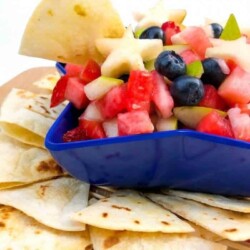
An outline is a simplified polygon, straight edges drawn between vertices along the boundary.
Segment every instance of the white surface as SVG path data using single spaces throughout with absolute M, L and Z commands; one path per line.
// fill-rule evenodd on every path
M 38 66 L 53 66 L 54 62 L 41 59 L 22 56 L 17 54 L 22 35 L 26 24 L 34 9 L 41 0 L 0 0 L 0 51 L 1 59 L 0 70 L 0 85 L 27 69 Z M 249 0 L 165 0 L 166 5 L 170 8 L 184 8 L 188 10 L 187 22 L 191 23 L 202 22 L 204 16 L 224 22 L 227 17 L 228 13 L 233 12 L 235 13 L 241 24 L 247 25 L 245 20 L 249 20 L 249 27 L 250 25 L 250 20 L 248 17 L 248 10 Z M 128 10 L 143 10 L 154 4 L 158 0 L 112 0 L 121 13 L 121 15 L 126 21 L 131 20 L 132 16 Z

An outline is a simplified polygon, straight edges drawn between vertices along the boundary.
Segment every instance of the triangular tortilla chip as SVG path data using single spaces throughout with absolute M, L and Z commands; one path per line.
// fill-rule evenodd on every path
M 183 191 L 167 190 L 162 190 L 164 193 L 183 198 L 196 201 L 202 203 L 212 206 L 228 210 L 245 213 L 250 213 L 250 201 L 249 201 L 245 199 L 226 197 L 219 195 L 212 194 L 198 193 L 187 192 Z
M 109 249 L 116 250 L 136 250 L 140 249 L 151 250 L 225 250 L 228 248 L 221 244 L 210 241 L 194 236 L 191 234 L 177 234 L 155 233 L 130 232 L 128 231 L 115 231 L 102 229 L 94 227 L 89 227 L 90 235 L 93 246 L 95 250 L 105 250 Z
M 26 90 L 13 88 L 7 96 L 4 101 L 1 107 L 0 120 L 0 125 L 5 132 L 5 133 L 14 138 L 21 141 L 35 146 L 44 147 L 44 139 L 47 132 L 55 120 L 65 107 L 65 104 L 62 104 L 52 109 L 50 107 L 50 95 L 36 94 Z
M 99 62 L 103 60 L 102 56 L 98 52 L 95 47 L 94 42 L 97 38 L 114 37 L 120 37 L 123 35 L 124 29 L 123 25 L 118 14 L 113 7 L 109 0 L 66 0 L 58 2 L 58 0 L 43 0 L 36 8 L 26 27 L 22 40 L 20 48 L 20 54 L 64 62 L 69 62 L 79 64 L 84 64 L 87 60 L 91 58 Z
M 83 223 L 101 228 L 115 230 L 126 230 L 148 232 L 169 232 L 173 233 L 180 232 L 191 232 L 195 230 L 187 223 L 179 219 L 178 217 L 140 195 L 135 191 L 127 190 L 125 191 L 120 191 L 113 194 L 110 198 L 102 199 L 88 207 L 74 214 L 71 218 Z
M 57 164 L 47 150 L 27 145 L 17 141 L 0 132 L 0 189 L 13 187 L 14 186 L 23 185 L 34 182 L 64 175 L 64 173 L 60 166 Z
M 78 232 L 69 232 L 61 231 L 46 227 L 38 222 L 19 211 L 11 207 L 5 206 L 0 206 L 0 249 L 3 250 L 11 249 L 16 250 L 73 250 L 81 249 L 82 250 L 92 250 L 92 245 L 89 236 L 88 231 Z M 39 212 L 47 212 L 42 210 Z
M 214 233 L 226 239 L 234 241 L 244 241 L 250 239 L 250 214 L 235 212 L 230 211 L 208 206 L 192 201 L 184 199 L 179 197 L 159 194 L 146 194 L 150 199 L 176 214 Z
M 55 229 L 67 231 L 81 231 L 85 230 L 85 224 L 77 222 L 71 219 L 72 214 L 86 207 L 88 202 L 89 184 L 84 183 L 69 177 L 61 177 L 63 178 L 54 179 L 47 181 L 36 183 L 22 187 L 3 190 L 0 191 L 0 204 L 11 206 L 16 208 L 45 225 Z

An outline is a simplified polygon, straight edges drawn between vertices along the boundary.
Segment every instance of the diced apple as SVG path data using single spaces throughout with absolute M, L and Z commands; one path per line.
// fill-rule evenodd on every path
M 159 131 L 163 131 L 176 130 L 177 128 L 177 121 L 176 117 L 172 116 L 168 118 L 159 118 L 156 123 L 156 130 Z
M 89 100 L 95 100 L 99 99 L 104 96 L 107 92 L 113 88 L 113 87 L 118 86 L 124 83 L 123 81 L 119 79 L 101 76 L 102 77 L 100 77 L 84 86 L 84 90 Z
M 118 133 L 118 129 L 117 118 L 112 118 L 114 119 L 104 121 L 102 125 L 103 125 L 103 128 L 107 137 L 115 137 L 119 135 Z
M 82 115 L 79 117 L 81 117 L 86 120 L 99 121 L 103 121 L 104 119 L 104 118 L 101 113 L 99 108 L 96 102 L 91 102 L 86 108 Z

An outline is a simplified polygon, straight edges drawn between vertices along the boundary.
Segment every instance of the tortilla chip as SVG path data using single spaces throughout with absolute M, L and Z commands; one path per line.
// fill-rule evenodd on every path
M 220 208 L 233 211 L 245 213 L 250 213 L 250 201 L 244 200 L 246 199 L 239 199 L 226 197 L 219 195 L 212 194 L 196 193 L 182 191 L 166 190 L 162 190 L 164 193 L 180 197 L 186 199 L 192 200 L 209 205 L 211 206 Z
M 99 62 L 103 61 L 102 57 L 95 48 L 94 42 L 97 38 L 116 37 L 121 37 L 124 31 L 124 27 L 117 12 L 115 10 L 109 0 L 65 0 L 58 3 L 58 0 L 43 0 L 36 8 L 26 27 L 22 40 L 20 48 L 20 54 L 63 62 L 69 62 L 79 64 L 83 64 L 89 59 L 93 59 Z
M 10 207 L 6 206 L 0 206 L 0 249 L 5 250 L 9 249 L 18 250 L 75 250 L 92 250 L 92 245 L 90 240 L 88 231 L 78 232 L 69 232 L 61 231 L 46 227 L 38 222 L 22 213 L 22 212 Z M 47 212 L 42 210 L 39 212 Z
M 141 196 L 137 192 L 130 190 L 115 192 L 110 198 L 102 199 L 88 207 L 74 214 L 71 218 L 83 223 L 101 228 L 115 230 L 124 230 L 148 232 L 169 232 L 173 233 L 178 232 L 191 232 L 195 230 L 187 223 L 181 220 L 176 216 L 145 198 Z
M 136 250 L 140 249 L 151 250 L 181 250 L 185 249 L 186 250 L 190 249 L 195 250 L 225 250 L 228 248 L 221 244 L 212 242 L 204 239 L 187 234 L 176 234 L 154 233 L 131 232 L 127 231 L 115 231 L 102 229 L 94 227 L 89 227 L 90 235 L 93 246 L 95 250 Z
M 36 183 L 22 187 L 3 190 L 0 191 L 0 204 L 11 206 L 21 211 L 45 225 L 55 229 L 67 231 L 81 231 L 85 230 L 85 225 L 71 219 L 71 215 L 87 206 L 88 200 L 89 184 L 84 183 L 69 177 L 63 177 L 57 179 Z
M 22 142 L 41 147 L 44 147 L 44 139 L 47 132 L 55 120 L 65 107 L 65 104 L 62 104 L 52 109 L 50 107 L 50 95 L 46 95 L 36 94 L 26 90 L 18 89 L 13 88 L 7 96 L 4 101 L 1 108 L 0 121 L 0 125 L 6 134 Z
M 47 150 L 30 146 L 17 141 L 0 132 L 0 189 L 9 188 L 15 186 L 23 185 L 41 180 L 60 176 L 64 175 L 64 173 L 60 166 L 57 164 Z
M 234 241 L 244 241 L 250 239 L 250 214 L 229 211 L 205 205 L 178 197 L 159 194 L 146 194 L 150 199 L 176 214 L 218 235 L 223 238 L 228 239 Z

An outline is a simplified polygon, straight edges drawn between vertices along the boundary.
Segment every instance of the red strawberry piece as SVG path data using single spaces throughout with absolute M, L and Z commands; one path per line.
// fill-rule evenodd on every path
M 93 60 L 90 59 L 86 64 L 79 74 L 80 79 L 87 84 L 88 83 L 94 80 L 100 76 L 101 76 L 101 69 L 98 63 Z
M 228 120 L 220 115 L 218 112 L 214 111 L 212 111 L 204 117 L 201 120 L 198 124 L 197 129 L 197 131 L 211 134 L 228 137 L 234 137 L 233 133 L 229 120 Z
M 163 31 L 165 35 L 165 44 L 168 45 L 172 45 L 171 37 L 176 34 L 181 32 L 179 31 L 181 31 L 179 26 L 175 24 L 176 23 L 172 21 L 168 21 L 164 23 L 163 23 L 161 27 L 161 28 Z
M 98 139 L 107 137 L 105 135 L 105 134 L 104 130 L 102 126 L 102 123 L 97 121 L 92 121 L 84 119 L 80 117 L 79 120 L 79 126 L 84 130 L 87 137 L 91 139 Z
M 66 75 L 60 78 L 57 83 L 53 90 L 51 100 L 50 107 L 52 108 L 58 105 L 64 101 L 65 101 L 65 92 L 67 85 L 69 77 Z
M 149 112 L 150 108 L 150 104 L 153 87 L 153 78 L 151 73 L 146 71 L 135 70 L 130 72 L 130 75 L 127 86 L 127 109 L 128 111 L 139 110 L 145 110 Z
M 200 106 L 214 108 L 214 109 L 225 110 L 227 109 L 227 105 L 226 103 L 219 95 L 216 88 L 212 85 L 208 84 L 204 84 L 204 95 L 202 99 L 199 103 L 198 105 Z
M 187 49 L 180 53 L 180 55 L 186 64 L 189 64 L 195 61 L 199 61 L 201 60 L 199 56 L 193 51 L 189 49 Z
M 167 85 L 164 79 L 165 78 L 155 71 L 153 71 L 152 74 L 153 78 L 153 82 L 154 86 L 152 94 L 152 100 L 160 114 L 163 118 L 167 118 L 171 116 L 172 114 L 172 110 L 174 106 L 174 102 Z
M 87 139 L 85 131 L 80 127 L 79 126 L 75 128 L 66 132 L 63 136 L 63 141 L 65 142 L 69 142 L 85 140 Z
M 117 123 L 118 121 L 118 127 L 119 135 L 123 136 L 124 135 L 130 135 L 146 133 L 150 133 L 154 131 L 154 127 L 149 116 L 148 112 L 140 110 L 141 111 L 133 111 L 125 113 L 122 113 L 118 114 L 118 118 Z
M 84 66 L 82 65 L 67 63 L 65 67 L 66 74 L 70 77 L 78 77 L 80 73 L 84 68 Z
M 88 105 L 86 104 L 90 103 L 85 94 L 83 85 L 81 81 L 80 81 L 78 77 L 72 77 L 68 79 L 68 83 L 66 88 L 65 91 L 65 98 L 71 102 L 77 109 L 82 109 Z
M 126 85 L 122 85 L 112 88 L 99 102 L 98 100 L 99 107 L 103 116 L 108 119 L 110 118 L 114 118 L 119 113 L 126 111 Z

